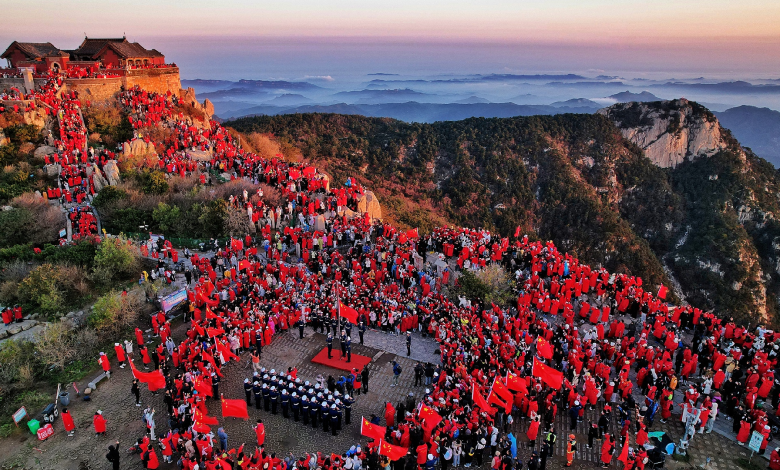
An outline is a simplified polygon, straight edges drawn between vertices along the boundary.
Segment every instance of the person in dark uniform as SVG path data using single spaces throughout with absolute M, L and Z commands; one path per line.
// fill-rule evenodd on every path
M 213 397 L 218 397 L 220 396 L 219 391 L 219 386 L 220 380 L 219 376 L 215 373 L 211 374 Z
M 349 337 L 351 337 L 352 328 L 353 326 L 351 322 L 347 321 L 345 323 L 346 336 Z
M 263 391 L 260 382 L 256 381 L 252 384 L 252 389 L 254 396 L 256 409 L 261 410 L 263 395 L 262 397 Z
M 348 336 L 347 339 L 346 347 L 347 363 L 350 363 L 351 361 L 351 337 Z
M 325 327 L 327 334 L 331 334 L 331 324 L 329 320 L 327 319 L 323 319 L 323 323 Z
M 300 415 L 301 399 L 295 391 L 291 393 L 290 401 L 290 405 L 292 412 L 294 421 L 298 422 L 300 419 Z
M 338 323 L 336 318 L 332 318 L 330 322 L 330 326 L 334 335 L 337 333 L 338 327 Z
M 364 334 L 366 330 L 366 326 L 364 322 L 362 321 L 361 321 L 358 327 L 358 331 L 359 335 L 360 343 L 362 346 L 364 343 Z
M 281 398 L 280 396 L 281 404 L 281 408 L 284 419 L 289 419 L 290 396 L 287 391 L 287 389 L 283 389 L 281 393 Z
M 409 331 L 407 331 L 406 342 L 407 352 L 407 356 L 408 358 L 411 354 L 411 340 L 412 342 L 411 332 Z
M 328 359 L 332 358 L 333 336 L 329 332 L 328 335 L 326 339 L 326 342 L 328 350 Z
M 272 386 L 270 392 L 271 409 L 271 413 L 275 415 L 278 414 L 279 393 L 276 388 L 276 386 Z
M 258 357 L 262 355 L 262 347 L 263 335 L 262 331 L 258 328 L 255 332 L 255 345 Z
M 303 422 L 304 425 L 308 425 L 309 422 L 310 404 L 309 400 L 306 395 L 301 397 L 300 402 L 301 413 Z
M 326 433 L 329 432 L 330 425 L 331 421 L 330 414 L 330 408 L 328 405 L 327 401 L 323 401 L 321 405 L 321 415 L 323 427 L 323 431 Z
M 313 397 L 310 404 L 310 414 L 312 426 L 315 430 L 318 426 L 317 420 L 320 412 L 320 405 L 317 400 L 317 399 Z
M 347 426 L 351 423 L 351 416 L 352 406 L 354 401 L 349 395 L 345 395 L 343 402 L 344 406 L 344 421 Z
M 263 407 L 265 412 L 269 412 L 270 410 L 270 386 L 266 383 L 264 383 L 262 387 Z
M 330 411 L 330 424 L 332 436 L 338 436 L 338 431 L 339 413 L 337 405 L 333 404 Z
M 343 330 L 340 338 L 340 342 L 341 354 L 340 360 L 344 358 L 346 355 L 347 338 L 345 330 L 344 332 Z
M 246 379 L 245 377 L 244 384 L 244 388 L 246 399 L 247 406 L 251 406 L 251 400 L 253 389 L 252 385 L 247 377 Z
M 369 377 L 369 373 L 368 368 L 366 365 L 361 372 L 362 392 L 365 393 L 363 394 L 368 393 Z
M 299 332 L 299 338 L 302 339 L 304 338 L 304 333 L 305 323 L 302 318 L 295 324 L 298 326 Z

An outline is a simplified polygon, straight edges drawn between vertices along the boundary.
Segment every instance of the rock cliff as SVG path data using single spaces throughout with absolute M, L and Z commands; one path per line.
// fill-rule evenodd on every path
M 598 111 L 614 122 L 621 131 L 623 136 L 643 149 L 647 157 L 657 165 L 664 168 L 675 167 L 685 160 L 701 157 L 709 157 L 730 146 L 730 138 L 721 127 L 717 119 L 711 112 L 697 104 L 683 98 L 678 100 L 641 103 L 634 102 L 620 103 Z

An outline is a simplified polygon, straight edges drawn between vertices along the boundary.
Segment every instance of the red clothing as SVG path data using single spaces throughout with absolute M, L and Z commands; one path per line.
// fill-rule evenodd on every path
M 106 432 L 106 422 L 105 418 L 101 415 L 100 414 L 96 414 L 93 418 L 93 425 L 96 433 L 102 433 Z
M 71 415 L 69 411 L 63 411 L 61 414 L 62 419 L 64 427 L 66 431 L 66 432 L 70 432 L 74 430 L 75 428 L 75 424 Z

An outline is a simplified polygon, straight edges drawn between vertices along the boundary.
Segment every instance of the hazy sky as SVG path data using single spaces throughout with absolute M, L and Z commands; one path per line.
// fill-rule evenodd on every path
M 255 0 L 81 0 L 0 0 L 2 11 L 0 45 L 16 40 L 51 42 L 62 48 L 75 48 L 85 33 L 92 37 L 123 35 L 164 52 L 169 59 L 179 64 L 185 77 L 218 78 L 218 74 L 262 73 L 266 75 L 325 74 L 383 71 L 463 72 L 596 70 L 644 73 L 657 71 L 692 74 L 751 75 L 777 75 L 780 62 L 780 0 L 480 0 L 394 0 L 390 1 L 338 0 L 259 1 Z

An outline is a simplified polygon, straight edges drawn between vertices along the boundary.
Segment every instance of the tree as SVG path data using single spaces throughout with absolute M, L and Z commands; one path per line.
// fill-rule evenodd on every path
M 94 329 L 103 336 L 111 338 L 121 333 L 136 321 L 140 307 L 136 295 L 126 295 L 124 296 L 117 292 L 110 292 L 99 299 L 95 304 L 92 312 L 87 319 L 88 325 Z
M 117 279 L 127 278 L 136 274 L 139 268 L 138 254 L 135 252 L 134 248 L 124 236 L 121 235 L 117 237 L 104 239 L 98 247 L 95 257 L 93 272 L 93 279 L 97 282 L 106 285 Z
M 202 232 L 204 236 L 213 237 L 219 237 L 224 234 L 225 226 L 225 221 L 228 215 L 228 211 L 227 202 L 223 199 L 217 199 L 207 204 L 199 217 L 199 221 L 202 227 Z
M 48 323 L 37 335 L 36 338 L 35 348 L 39 358 L 43 362 L 45 366 L 61 370 L 67 362 L 77 357 L 78 353 L 78 346 L 73 340 L 72 331 L 66 323 L 59 321 Z
M 168 192 L 169 186 L 165 175 L 162 171 L 157 170 L 153 171 L 145 171 L 139 174 L 139 177 L 142 191 L 147 194 L 156 194 L 160 195 Z
M 38 305 L 44 314 L 52 314 L 59 311 L 64 303 L 65 299 L 65 294 L 61 285 L 63 282 L 60 269 L 54 265 L 46 263 L 33 270 L 19 285 L 19 297 L 27 302 Z
M 171 232 L 177 232 L 177 228 L 179 225 L 181 217 L 181 212 L 178 206 L 171 206 L 165 203 L 160 202 L 153 212 L 152 217 L 154 221 L 162 232 L 167 234 Z

